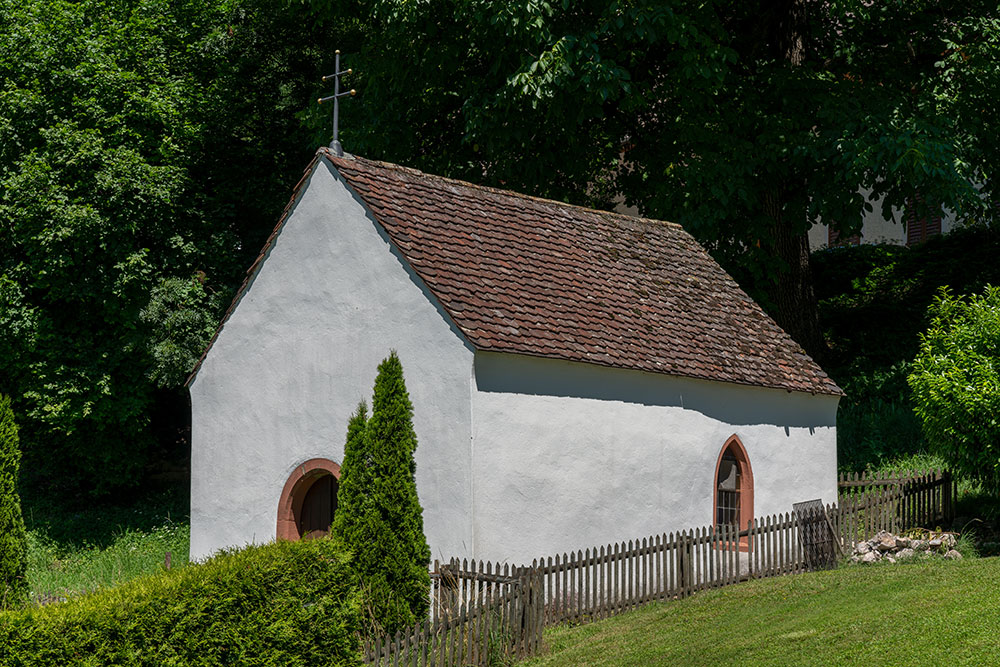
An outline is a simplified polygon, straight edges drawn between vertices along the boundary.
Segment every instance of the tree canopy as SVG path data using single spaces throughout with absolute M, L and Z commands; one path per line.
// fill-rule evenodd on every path
M 683 223 L 808 351 L 823 354 L 811 285 L 806 230 L 819 218 L 848 235 L 858 230 L 869 190 L 888 212 L 920 197 L 921 207 L 950 206 L 965 220 L 984 220 L 994 212 L 1000 87 L 1000 18 L 986 0 L 858 0 L 753 2 L 620 0 L 541 0 L 502 4 L 473 0 L 311 0 L 307 3 L 268 0 L 197 2 L 189 0 L 0 0 L 0 344 L 0 390 L 12 395 L 20 420 L 26 469 L 36 482 L 105 492 L 134 482 L 154 450 L 153 409 L 163 396 L 184 397 L 180 388 L 313 150 L 329 140 L 329 116 L 313 104 L 339 47 L 359 96 L 343 105 L 342 140 L 348 151 L 474 181 L 603 208 L 625 202 L 645 215 Z
M 38 483 L 56 479 L 60 490 L 104 492 L 136 483 L 154 445 L 150 421 L 157 397 L 177 392 L 217 325 L 221 312 L 318 141 L 303 121 L 326 63 L 325 28 L 308 26 L 304 10 L 276 0 L 241 3 L 156 0 L 149 2 L 2 0 L 0 4 L 0 307 L 0 390 L 13 394 L 22 420 L 25 458 Z
M 984 2 L 898 0 L 889 2 L 785 0 L 779 2 L 537 1 L 502 5 L 468 0 L 380 0 L 364 4 L 368 36 L 354 62 L 361 73 L 359 106 L 346 110 L 345 146 L 350 150 L 472 180 L 605 208 L 621 200 L 648 216 L 678 221 L 695 234 L 803 346 L 817 354 L 824 352 L 809 277 L 807 231 L 819 219 L 848 235 L 859 231 L 869 192 L 887 215 L 919 197 L 922 207 L 950 206 L 964 219 L 985 219 L 997 184 L 991 173 L 997 160 L 997 101 L 1000 90 L 1000 27 L 994 6 Z M 332 18 L 361 11 L 358 5 L 313 0 L 318 11 Z

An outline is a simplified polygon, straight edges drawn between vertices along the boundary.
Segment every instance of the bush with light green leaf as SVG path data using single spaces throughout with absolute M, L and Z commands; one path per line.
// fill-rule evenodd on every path
M 965 297 L 952 295 L 946 287 L 941 290 L 929 309 L 930 327 L 921 337 L 920 348 L 908 379 L 913 394 L 914 408 L 932 451 L 942 457 L 956 473 L 979 482 L 987 491 L 1000 492 L 1000 288 L 988 286 L 982 294 Z
M 0 612 L 0 665 L 186 665 L 360 665 L 359 632 L 362 601 L 347 550 L 334 538 L 300 542 L 281 542 L 223 553 L 202 564 L 150 575 L 65 602 L 21 611 Z

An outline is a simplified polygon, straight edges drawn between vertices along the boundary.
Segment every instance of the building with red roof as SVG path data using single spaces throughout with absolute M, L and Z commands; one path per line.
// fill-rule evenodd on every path
M 435 176 L 320 148 L 229 309 L 214 339 L 189 380 L 192 404 L 192 556 L 199 559 L 223 547 L 323 531 L 336 509 L 336 487 L 348 419 L 360 400 L 370 400 L 377 364 L 395 349 L 403 365 L 419 442 L 416 474 L 426 533 L 435 558 L 468 557 L 515 562 L 618 540 L 715 523 L 742 524 L 754 516 L 786 511 L 805 498 L 836 502 L 836 413 L 841 390 L 680 225 L 588 209 Z

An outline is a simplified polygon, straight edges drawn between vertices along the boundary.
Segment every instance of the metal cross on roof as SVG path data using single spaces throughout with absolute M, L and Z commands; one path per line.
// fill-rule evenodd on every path
M 340 70 L 340 50 L 335 50 L 335 73 L 330 75 L 324 76 L 321 80 L 326 81 L 333 79 L 335 88 L 333 95 L 317 99 L 319 105 L 331 101 L 334 101 L 333 120 L 333 137 L 330 147 L 337 156 L 343 156 L 344 152 L 339 141 L 339 97 L 352 96 L 356 95 L 356 90 L 352 89 L 344 92 L 340 92 L 340 76 L 344 74 L 352 74 L 352 69 Z

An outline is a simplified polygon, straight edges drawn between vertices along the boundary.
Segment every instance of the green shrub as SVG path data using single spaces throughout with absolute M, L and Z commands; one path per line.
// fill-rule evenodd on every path
M 953 470 L 970 479 L 978 481 L 987 492 L 1000 492 L 1000 288 L 987 287 L 982 294 L 968 297 L 954 296 L 944 287 L 929 309 L 930 327 L 921 337 L 920 348 L 908 379 L 913 391 L 915 410 L 932 451 L 944 458 Z
M 405 386 L 401 362 L 394 351 L 378 367 L 371 418 L 366 421 L 363 403 L 349 423 L 334 531 L 356 555 L 354 562 L 372 606 L 372 632 L 394 632 L 425 616 L 428 608 L 430 550 L 423 532 L 422 511 L 416 491 L 414 456 L 418 442 L 412 424 L 413 409 Z
M 928 328 L 928 309 L 941 285 L 949 284 L 959 294 L 979 292 L 987 282 L 1000 283 L 1000 264 L 995 259 L 1000 249 L 1000 231 L 980 226 L 957 229 L 915 247 L 870 244 L 821 250 L 812 254 L 811 263 L 821 322 L 830 350 L 822 365 L 846 392 L 838 413 L 838 456 L 841 470 L 858 472 L 929 450 L 913 408 L 912 394 L 906 379 L 920 343 L 919 334 Z
M 9 397 L 0 395 L 0 609 L 20 605 L 26 598 L 28 589 L 26 576 L 27 566 L 27 540 L 17 488 L 20 457 L 18 434 Z
M 127 584 L 44 607 L 0 613 L 0 665 L 224 665 L 360 665 L 358 637 L 361 598 L 348 553 L 337 539 L 320 539 L 300 542 L 280 542 L 223 553 L 202 564 L 135 579 Z

